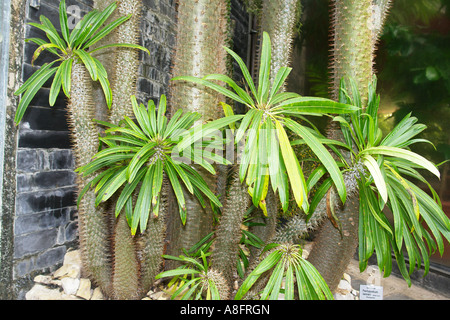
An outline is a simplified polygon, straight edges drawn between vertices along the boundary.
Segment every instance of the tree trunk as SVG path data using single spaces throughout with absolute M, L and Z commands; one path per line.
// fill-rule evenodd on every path
M 357 84 L 362 100 L 362 107 L 366 106 L 368 94 L 368 86 L 372 79 L 374 73 L 373 68 L 376 43 L 386 17 L 390 2 L 389 0 L 381 0 L 373 2 L 372 0 L 335 0 L 333 4 L 332 23 L 333 32 L 332 57 L 331 67 L 332 73 L 332 97 L 337 101 L 341 78 L 352 77 Z M 341 223 L 341 231 L 334 227 L 330 221 L 326 220 L 315 240 L 308 259 L 323 276 L 331 291 L 335 291 L 344 272 L 356 252 L 358 244 L 359 193 L 349 193 L 346 203 L 337 212 L 337 217 Z M 342 139 L 338 126 L 334 123 L 330 126 L 328 137 L 334 139 Z
M 223 48 L 227 41 L 229 5 L 227 1 L 219 0 L 185 0 L 178 3 L 177 41 L 172 72 L 173 76 L 187 75 L 201 77 L 213 73 L 225 74 L 227 69 L 226 62 L 226 52 Z M 185 196 L 187 216 L 186 223 L 182 225 L 177 204 L 170 205 L 168 227 L 168 254 L 179 255 L 183 247 L 188 249 L 213 230 L 213 212 L 208 205 L 205 210 L 198 201 L 196 197 L 185 190 Z M 217 119 L 223 116 L 222 106 L 218 103 L 224 99 L 215 92 L 204 87 L 182 82 L 171 82 L 169 90 L 169 99 L 173 114 L 178 108 L 186 111 L 197 112 L 202 115 L 201 121 L 205 122 Z M 217 187 L 217 178 L 201 169 L 196 168 L 205 180 L 214 193 Z M 172 262 L 168 261 L 167 267 L 171 267 Z
M 97 285 L 101 287 L 104 292 L 108 292 L 110 287 L 111 272 L 110 261 L 110 237 L 108 225 L 108 221 L 104 206 L 95 207 L 95 190 L 89 189 L 81 200 L 78 209 L 78 223 L 80 243 L 80 249 L 82 254 L 83 270 L 93 281 Z M 92 100 L 92 81 L 86 69 L 82 64 L 74 63 L 72 70 L 71 98 L 68 104 L 68 115 L 71 134 L 76 165 L 78 167 L 88 164 L 93 156 L 97 153 L 99 144 L 97 127 L 92 120 L 95 114 L 95 106 Z M 78 192 L 94 177 L 83 177 L 79 175 L 77 179 Z

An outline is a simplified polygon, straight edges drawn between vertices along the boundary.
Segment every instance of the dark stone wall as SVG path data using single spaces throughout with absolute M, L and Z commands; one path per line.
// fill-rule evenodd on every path
M 66 100 L 61 93 L 55 105 L 50 108 L 48 101 L 50 83 L 47 83 L 31 103 L 19 127 L 18 148 L 16 162 L 16 200 L 14 226 L 13 275 L 18 299 L 23 299 L 25 292 L 29 289 L 36 274 L 53 271 L 60 266 L 68 248 L 77 246 L 77 219 L 74 164 L 65 110 Z M 141 61 L 137 86 L 139 100 L 146 101 L 152 98 L 156 103 L 161 94 L 167 94 L 168 84 L 170 80 L 171 58 L 175 48 L 176 0 L 143 0 L 144 6 L 141 29 L 141 44 L 148 48 L 151 54 L 140 54 Z M 247 15 L 240 0 L 232 0 L 232 22 L 234 38 L 234 48 L 245 60 L 247 49 Z M 27 2 L 26 15 L 26 22 L 39 22 L 39 15 L 45 15 L 59 28 L 58 11 L 59 0 L 41 0 L 38 7 L 30 7 Z M 26 43 L 24 48 L 23 67 L 23 82 L 39 67 L 50 59 L 49 55 L 42 54 L 32 67 L 31 60 L 37 46 L 32 43 Z M 78 5 L 83 15 L 93 8 L 93 0 L 66 0 L 67 6 Z M 25 37 L 46 37 L 41 31 L 26 24 L 25 29 Z

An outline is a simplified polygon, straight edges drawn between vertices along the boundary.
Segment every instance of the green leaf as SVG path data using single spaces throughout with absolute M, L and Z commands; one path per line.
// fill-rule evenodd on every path
M 299 207 L 302 207 L 304 200 L 305 187 L 306 183 L 305 183 L 303 175 L 299 169 L 298 159 L 296 158 L 292 148 L 288 137 L 282 125 L 279 121 L 275 121 L 276 129 L 281 151 L 287 171 L 294 196 L 296 202 Z
M 60 26 L 63 37 L 67 44 L 69 41 L 69 37 L 70 35 L 68 25 L 67 11 L 66 7 L 65 0 L 61 0 L 59 8 L 59 10 Z
M 335 184 L 337 190 L 340 196 L 341 201 L 345 203 L 347 195 L 344 180 L 341 172 L 336 162 L 326 148 L 307 130 L 303 126 L 296 122 L 290 119 L 285 119 L 285 123 L 287 127 L 304 139 L 307 144 L 322 163 L 328 171 Z
M 97 15 L 98 15 L 98 11 L 94 9 L 88 12 L 76 25 L 72 31 L 69 37 L 69 47 L 74 48 L 75 48 L 75 41 L 79 41 L 81 32 L 86 32 L 86 29 L 89 28 L 89 25 L 92 19 Z
M 111 108 L 113 99 L 112 95 L 112 91 L 109 80 L 107 75 L 106 70 L 99 60 L 94 57 L 91 58 L 94 62 L 96 66 L 98 74 L 98 81 L 100 82 L 105 98 L 108 108 Z
M 131 183 L 127 183 L 120 194 L 117 200 L 115 210 L 115 216 L 117 217 L 134 191 L 139 183 L 141 182 L 147 171 L 146 168 L 142 168 L 137 174 L 135 179 Z
M 101 46 L 89 51 L 90 55 L 91 54 L 97 51 L 104 50 L 110 48 L 119 48 L 117 47 L 126 48 L 140 50 L 145 52 L 149 54 L 150 56 L 150 53 L 148 49 L 140 45 L 129 43 L 114 43 L 110 44 Z
M 63 61 L 60 66 L 62 78 L 62 87 L 66 97 L 70 98 L 71 84 L 72 73 L 72 69 L 74 61 L 72 57 L 70 59 Z
M 186 269 L 177 269 L 165 271 L 159 274 L 155 277 L 155 279 L 159 279 L 167 277 L 172 277 L 182 275 L 194 275 L 199 273 L 200 272 L 194 269 L 188 269 L 184 268 Z
M 154 142 L 149 142 L 143 147 L 134 155 L 127 168 L 127 178 L 128 182 L 132 182 L 137 173 L 144 164 L 146 162 L 147 162 L 150 157 L 154 152 L 152 153 L 154 147 L 155 147 L 156 143 Z
M 48 18 L 42 15 L 41 14 L 40 19 L 40 20 L 42 24 L 41 29 L 46 32 L 46 36 L 48 37 L 50 41 L 60 48 L 60 50 L 65 51 L 66 46 L 63 40 L 59 35 L 56 29 Z
M 136 203 L 132 219 L 131 230 L 131 234 L 135 236 L 138 226 L 140 226 L 140 231 L 143 232 L 146 228 L 151 206 L 152 192 L 152 186 L 155 167 L 151 165 L 147 170 L 146 174 L 142 182 L 142 184 Z
M 34 53 L 31 61 L 31 65 L 34 66 L 34 61 L 39 57 L 42 52 L 43 51 L 50 48 L 59 48 L 58 46 L 52 43 L 47 43 L 43 44 L 39 47 L 36 49 Z
M 49 98 L 49 105 L 52 106 L 54 105 L 57 98 L 61 90 L 62 82 L 62 70 L 61 65 L 57 70 L 50 89 Z
M 260 65 L 259 74 L 258 88 L 257 95 L 257 99 L 260 104 L 264 104 L 262 103 L 267 101 L 266 100 L 269 94 L 270 82 L 270 77 L 271 55 L 271 43 L 270 38 L 267 32 L 263 32 L 263 40 L 262 44 Z
M 53 64 L 49 64 L 37 71 L 36 77 L 34 77 L 32 82 L 28 83 L 25 83 L 27 88 L 18 105 L 14 121 L 17 125 L 21 121 L 24 114 L 29 104 L 39 90 L 52 75 L 56 72 L 58 68 L 49 68 Z
M 263 273 L 270 269 L 278 263 L 282 257 L 282 253 L 276 250 L 271 253 L 261 262 L 257 266 L 249 275 L 244 281 L 238 290 L 235 296 L 234 300 L 241 300 L 252 286 L 258 280 L 262 273 Z
M 179 183 L 177 175 L 175 170 L 170 166 L 168 162 L 165 162 L 165 172 L 166 172 L 171 184 L 177 200 L 178 204 L 180 208 L 180 217 L 183 224 L 183 226 L 186 222 L 186 216 L 183 214 L 186 210 L 185 203 L 185 199 L 184 197 L 182 188 L 180 183 Z
M 387 189 L 386 182 L 377 162 L 373 157 L 369 155 L 365 155 L 362 159 L 363 163 L 367 168 L 371 174 L 371 175 L 374 180 L 374 182 L 385 204 L 388 200 L 388 194 Z
M 282 108 L 284 113 L 305 113 L 332 114 L 346 114 L 355 112 L 360 109 L 356 107 L 348 104 L 339 103 L 325 98 L 315 97 L 300 97 L 296 98 L 290 99 L 279 104 L 276 109 Z
M 47 43 L 48 42 L 44 40 L 39 38 L 28 38 L 24 40 L 26 41 L 24 42 L 32 42 L 38 45 L 39 46 L 41 46 Z M 48 51 L 55 55 L 57 55 L 59 57 L 58 51 L 51 47 L 48 47 L 47 50 Z M 59 50 L 59 47 L 58 48 Z
M 255 86 L 253 82 L 253 79 L 249 71 L 241 57 L 230 49 L 225 47 L 224 48 L 234 59 L 238 64 L 246 81 L 246 82 L 249 87 L 255 98 L 257 98 L 257 94 Z
M 89 54 L 82 50 L 75 50 L 74 53 L 75 54 L 80 58 L 88 71 L 93 81 L 97 81 L 98 77 L 97 64 Z
M 224 82 L 229 85 L 248 106 L 254 106 L 254 103 L 252 99 L 248 93 L 237 85 L 234 80 L 233 80 L 229 77 L 225 75 L 219 74 L 211 74 L 204 77 L 203 80 L 216 80 Z
M 164 120 L 166 109 L 166 97 L 165 95 L 161 95 L 159 104 L 158 108 L 157 119 L 157 132 L 162 136 L 164 132 L 163 128 Z
M 217 92 L 238 102 L 245 104 L 247 104 L 248 103 L 244 100 L 238 95 L 218 84 L 198 78 L 191 76 L 178 76 L 171 79 L 173 81 L 184 81 L 197 83 L 212 89 Z
M 274 79 L 269 98 L 268 104 L 271 104 L 273 98 L 278 92 L 283 85 L 286 79 L 289 75 L 292 70 L 292 68 L 286 67 L 281 67 L 278 71 Z
M 423 157 L 411 151 L 395 147 L 381 146 L 377 146 L 379 147 L 374 147 L 368 148 L 362 151 L 361 150 L 361 154 L 373 154 L 378 155 L 382 154 L 388 156 L 394 157 L 398 157 L 410 161 L 419 166 L 423 167 L 431 172 L 439 178 L 440 176 L 439 170 L 437 169 L 435 165 Z
M 131 14 L 126 16 L 125 16 L 118 19 L 110 23 L 101 30 L 95 34 L 92 38 L 83 45 L 83 50 L 88 48 L 89 47 L 90 47 L 102 39 L 110 33 L 120 25 L 131 18 Z

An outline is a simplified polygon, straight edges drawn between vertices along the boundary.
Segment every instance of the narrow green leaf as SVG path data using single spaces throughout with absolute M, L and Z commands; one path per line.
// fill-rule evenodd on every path
M 303 180 L 301 172 L 299 170 L 298 159 L 296 158 L 291 146 L 289 139 L 282 125 L 279 121 L 275 121 L 276 126 L 277 134 L 280 145 L 281 152 L 285 163 L 290 182 L 293 192 L 295 200 L 298 206 L 302 207 L 304 200 L 304 190 L 305 184 Z
M 61 68 L 62 80 L 62 87 L 66 97 L 70 98 L 71 84 L 72 73 L 72 69 L 74 61 L 72 57 L 70 59 L 63 61 L 63 62 L 60 67 Z
M 341 172 L 336 162 L 326 148 L 307 130 L 303 126 L 296 122 L 286 118 L 285 122 L 289 129 L 290 129 L 304 139 L 306 143 L 311 149 L 325 167 L 330 175 L 340 196 L 341 201 L 345 203 L 347 195 L 344 180 Z
M 88 71 L 93 81 L 97 81 L 98 80 L 98 76 L 97 65 L 93 59 L 89 54 L 82 50 L 75 50 L 74 53 L 75 54 L 81 59 L 84 65 Z
M 39 90 L 52 75 L 57 71 L 57 67 L 49 69 L 51 65 L 47 65 L 47 68 L 38 70 L 39 73 L 34 79 L 31 83 L 27 83 L 27 89 L 21 99 L 18 105 L 14 121 L 17 125 L 21 121 L 24 114 L 29 104 Z
M 230 49 L 225 47 L 224 48 L 234 59 L 238 64 L 246 81 L 246 82 L 249 87 L 255 98 L 257 98 L 257 94 L 255 86 L 253 82 L 253 79 L 249 71 L 241 57 Z
M 263 104 L 266 100 L 269 94 L 270 82 L 270 77 L 271 55 L 271 43 L 270 38 L 267 32 L 263 32 L 263 37 L 261 55 L 259 74 L 258 88 L 257 95 L 257 99 L 260 104 Z
M 138 196 L 133 214 L 131 228 L 131 234 L 135 236 L 138 226 L 140 227 L 140 231 L 143 232 L 146 228 L 151 206 L 152 190 L 153 177 L 155 169 L 154 166 L 150 166 L 147 170 L 146 174 L 142 182 L 142 185 Z
M 59 8 L 59 12 L 60 26 L 63 37 L 67 44 L 68 42 L 69 44 L 69 36 L 70 36 L 68 24 L 67 10 L 66 7 L 65 0 L 61 0 Z
M 110 33 L 120 25 L 131 18 L 131 14 L 120 18 L 110 23 L 101 30 L 94 35 L 89 41 L 87 41 L 83 47 L 83 49 L 88 49 L 86 48 L 90 47 L 102 39 Z
M 271 104 L 273 98 L 278 92 L 285 82 L 285 81 L 289 75 L 292 70 L 292 68 L 286 67 L 281 67 L 278 71 L 274 79 L 270 94 L 268 101 L 268 104 Z
M 57 97 L 59 94 L 61 90 L 62 82 L 62 70 L 61 65 L 57 70 L 55 75 L 50 89 L 49 98 L 49 105 L 52 106 L 55 104 Z
M 365 149 L 366 150 L 361 151 L 361 154 L 382 154 L 388 156 L 397 157 L 405 159 L 412 162 L 417 165 L 423 167 L 431 172 L 439 178 L 440 176 L 439 170 L 437 169 L 435 165 L 423 157 L 411 151 L 395 147 L 383 146 L 374 147 Z
M 165 162 L 165 172 L 166 172 L 171 184 L 177 200 L 178 204 L 180 208 L 180 217 L 184 226 L 186 219 L 186 218 L 184 214 L 183 214 L 186 210 L 185 203 L 185 199 L 184 197 L 182 188 L 180 183 L 179 182 L 176 172 L 168 163 L 169 162 Z
M 365 155 L 362 159 L 363 163 L 367 168 L 371 174 L 371 175 L 378 190 L 385 204 L 388 202 L 388 195 L 386 183 L 383 174 L 382 174 L 377 162 L 373 157 L 369 155 Z

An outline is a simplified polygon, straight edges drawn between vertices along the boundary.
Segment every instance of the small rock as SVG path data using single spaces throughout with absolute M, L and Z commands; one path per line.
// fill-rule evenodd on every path
M 343 294 L 335 293 L 334 298 L 336 300 L 355 300 L 355 298 L 351 293 Z
M 41 284 L 35 284 L 31 290 L 27 292 L 25 296 L 26 300 L 61 300 L 62 296 L 62 293 L 57 289 L 51 289 Z
M 81 256 L 79 250 L 72 250 L 74 251 L 70 251 L 66 252 L 64 259 L 64 265 L 74 265 L 80 267 L 81 267 Z
M 352 289 L 351 284 L 346 280 L 344 280 L 342 279 L 339 284 L 337 290 L 339 293 L 344 294 L 350 293 Z
M 151 299 L 150 298 L 146 296 L 147 297 L 145 297 L 140 300 L 153 300 Z
M 83 300 L 83 299 L 74 295 L 68 295 L 63 293 L 62 296 L 61 300 Z
M 65 294 L 70 295 L 75 295 L 79 287 L 80 283 L 80 279 L 76 278 L 65 277 L 61 279 L 61 285 L 63 289 Z
M 51 284 L 51 283 L 53 280 L 51 276 L 47 275 L 38 275 L 33 279 L 35 283 L 46 284 Z
M 81 270 L 79 266 L 70 264 L 66 264 L 62 266 L 62 267 L 55 271 L 53 277 L 59 279 L 63 277 L 80 278 L 81 272 Z
M 68 266 L 66 265 L 64 265 L 58 269 L 54 272 L 53 277 L 57 279 L 57 278 L 61 278 L 67 274 L 68 272 Z
M 99 287 L 98 287 L 94 289 L 91 297 L 91 300 L 103 300 L 104 298 L 102 293 Z
M 149 297 L 153 300 L 158 300 L 163 294 L 163 292 L 161 291 L 157 292 L 156 292 L 150 295 Z
M 351 276 L 349 274 L 345 273 L 343 275 L 343 279 L 347 281 L 347 282 L 351 284 Z
M 79 287 L 77 291 L 76 296 L 89 300 L 91 297 L 91 282 L 89 279 L 81 278 L 80 280 Z

